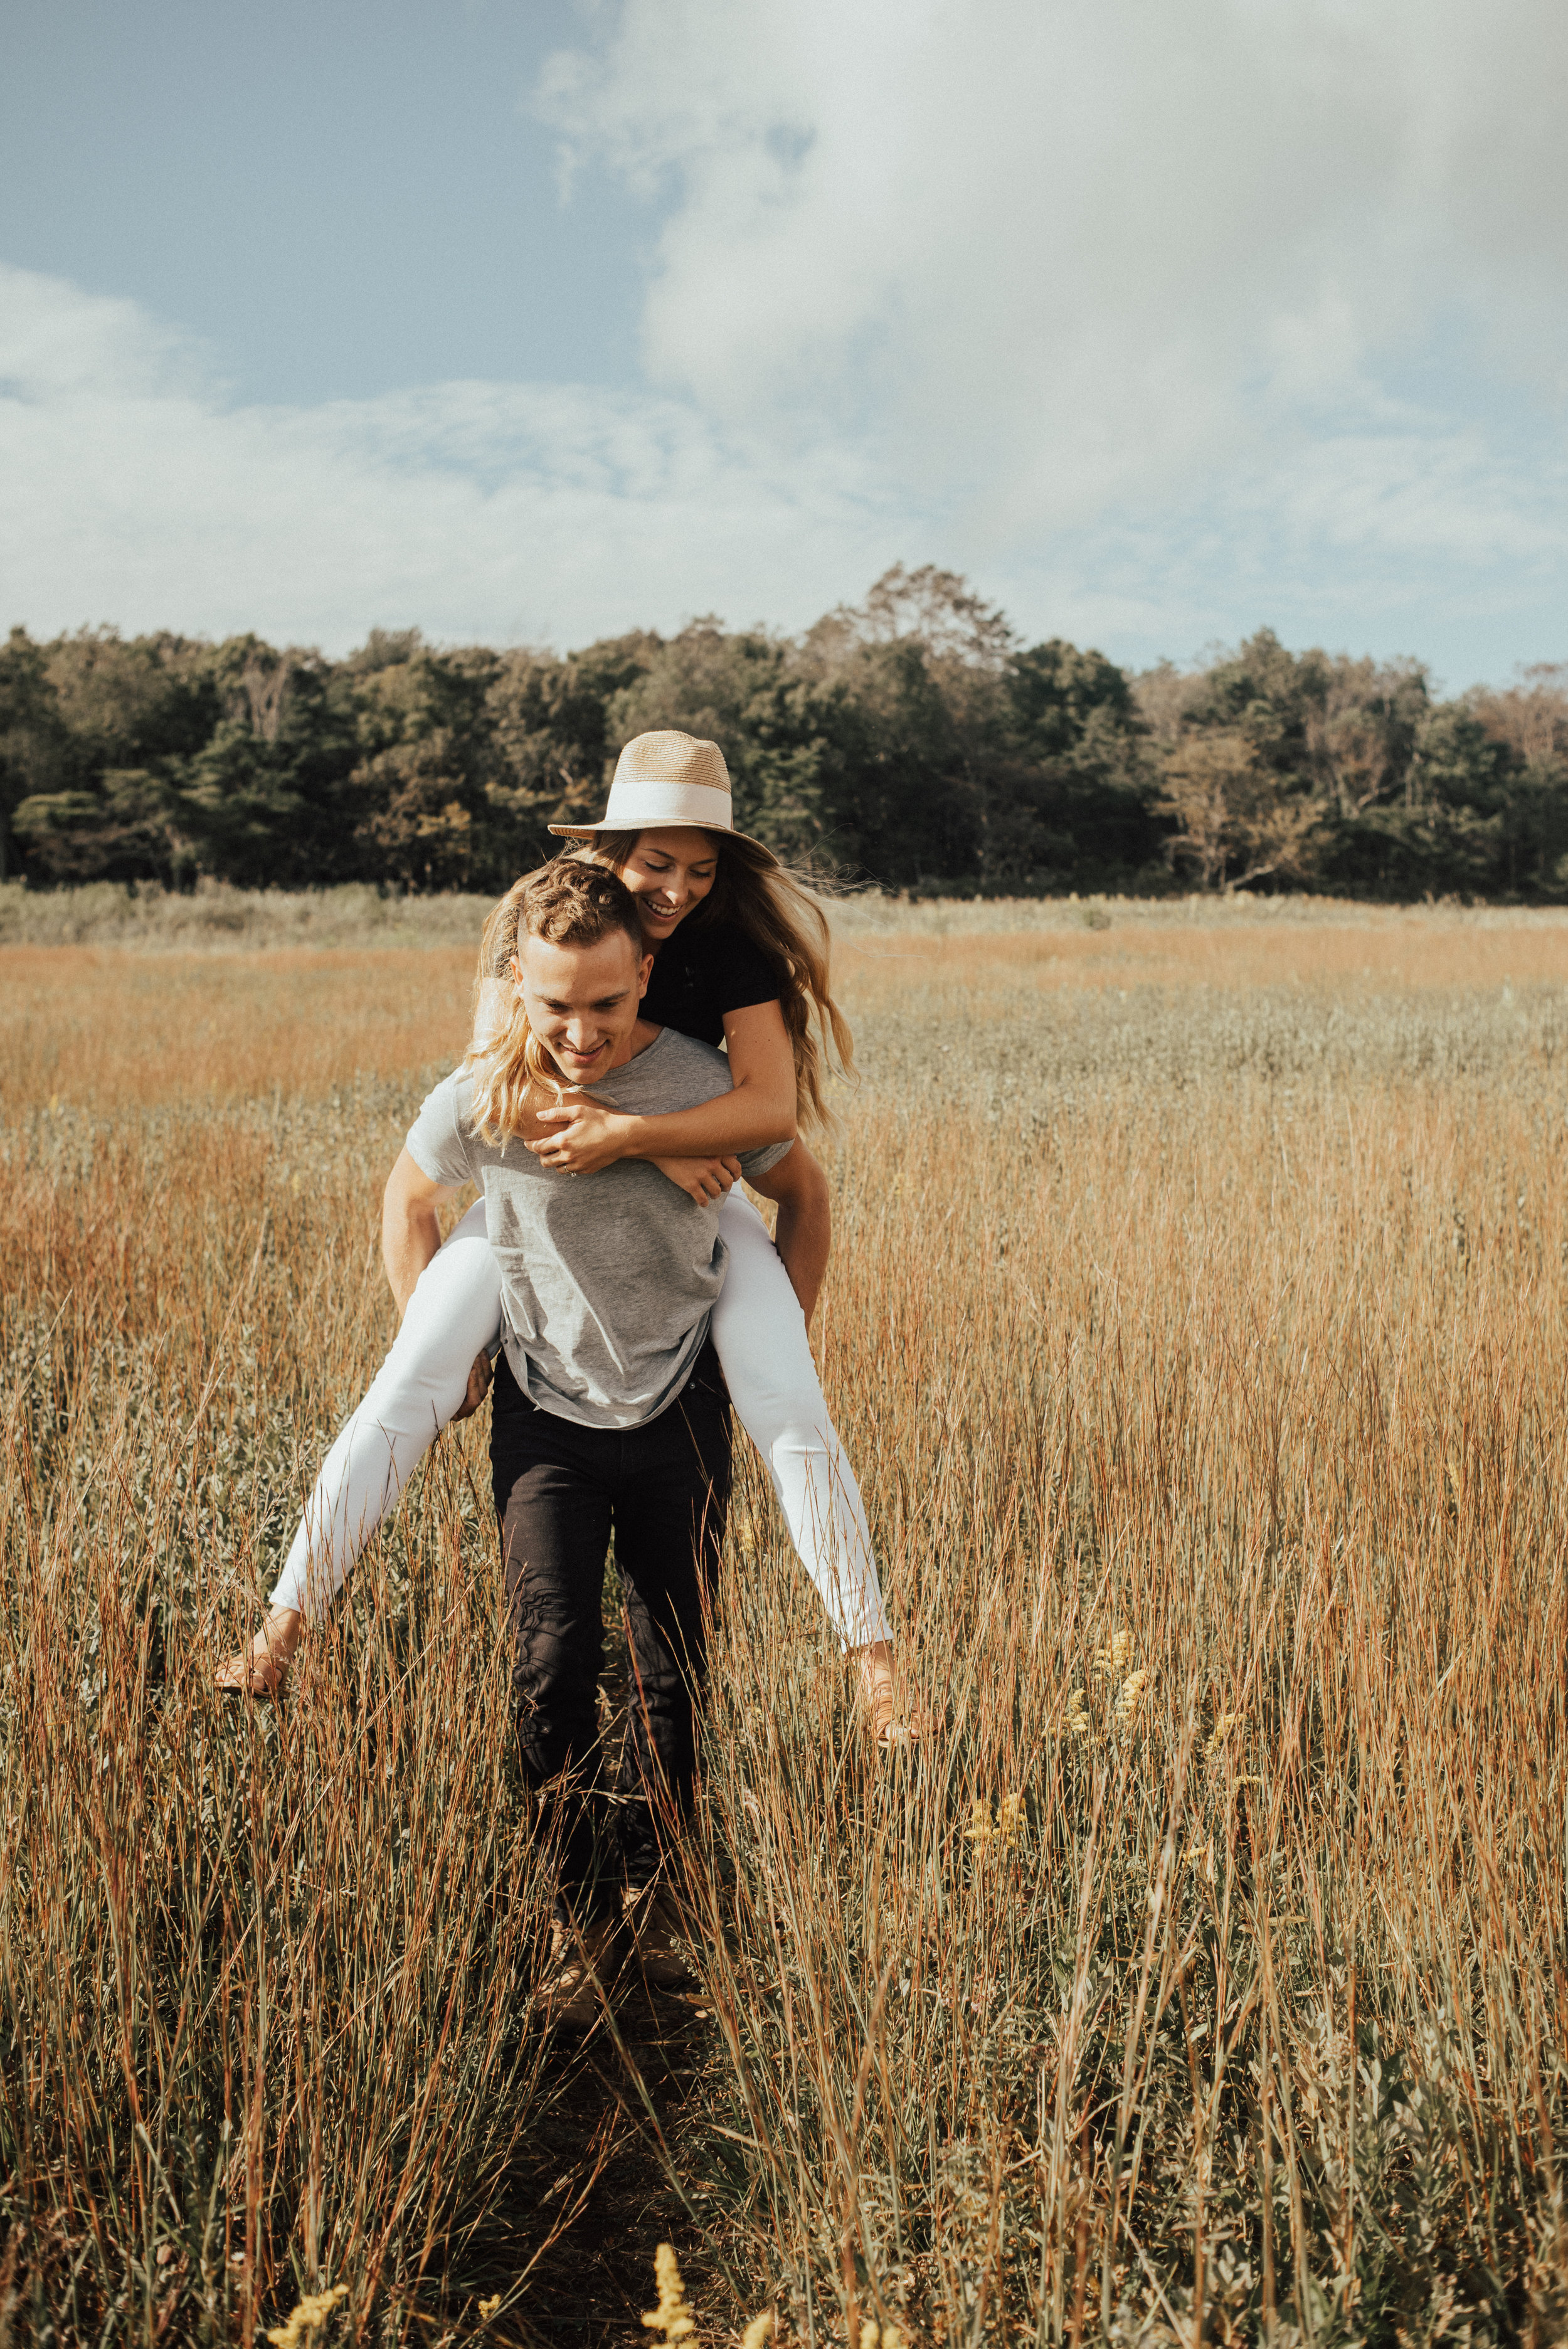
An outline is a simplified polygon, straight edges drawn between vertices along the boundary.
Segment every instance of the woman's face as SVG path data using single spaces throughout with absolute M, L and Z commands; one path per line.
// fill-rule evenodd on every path
M 719 846 L 712 834 L 696 828 L 682 827 L 643 831 L 622 869 L 621 879 L 636 898 L 645 936 L 649 945 L 655 947 L 711 890 L 717 874 Z

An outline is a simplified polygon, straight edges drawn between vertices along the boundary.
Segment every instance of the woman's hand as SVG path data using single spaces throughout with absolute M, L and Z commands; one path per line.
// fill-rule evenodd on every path
M 599 1171 L 623 1157 L 635 1121 L 586 1099 L 537 1112 L 537 1123 L 554 1129 L 526 1146 L 547 1164 L 573 1174 Z
M 657 1158 L 647 1161 L 700 1206 L 707 1206 L 725 1197 L 741 1175 L 740 1161 L 735 1156 L 696 1158 Z

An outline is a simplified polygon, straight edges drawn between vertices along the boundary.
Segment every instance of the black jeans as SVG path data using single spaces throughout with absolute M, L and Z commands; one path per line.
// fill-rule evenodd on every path
M 521 1392 L 501 1353 L 496 1364 L 490 1452 L 513 1641 L 512 1698 L 523 1770 L 536 1789 L 567 1774 L 558 1812 L 561 1905 L 583 1918 L 608 1904 L 612 1888 L 597 1886 L 599 1726 L 597 1691 L 603 1658 L 603 1578 L 612 1526 L 625 1604 L 632 1668 L 632 1706 L 614 1811 L 625 1880 L 634 1889 L 650 1881 L 661 1864 L 661 1833 L 690 1811 L 696 1752 L 696 1702 L 706 1675 L 706 1612 L 726 1523 L 731 1482 L 731 1404 L 711 1340 L 680 1395 L 655 1420 L 632 1431 L 593 1429 L 535 1408 Z

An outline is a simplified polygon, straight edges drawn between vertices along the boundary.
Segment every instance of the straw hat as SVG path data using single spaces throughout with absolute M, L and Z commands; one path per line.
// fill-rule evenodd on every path
M 599 833 L 690 826 L 718 833 L 772 864 L 778 860 L 763 843 L 734 829 L 730 777 L 722 753 L 716 742 L 671 730 L 646 732 L 631 740 L 620 752 L 603 820 L 596 823 L 553 823 L 547 828 L 554 835 L 583 839 Z

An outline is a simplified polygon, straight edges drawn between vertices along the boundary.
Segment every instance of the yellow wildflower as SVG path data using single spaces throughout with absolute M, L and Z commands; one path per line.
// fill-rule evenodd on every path
M 348 2296 L 349 2286 L 340 2284 L 324 2292 L 302 2298 L 283 2325 L 269 2330 L 265 2337 L 274 2349 L 297 2349 L 307 2334 L 325 2324 L 336 2304 Z
M 1140 1669 L 1130 1674 L 1122 1683 L 1118 1692 L 1115 1708 L 1115 1717 L 1118 1723 L 1124 1725 L 1130 1721 L 1137 1711 L 1144 1691 L 1151 1676 L 1148 1669 Z
M 1132 1633 L 1125 1628 L 1113 1629 L 1108 1646 L 1094 1652 L 1093 1669 L 1103 1677 L 1119 1675 L 1124 1669 L 1133 1651 Z
M 1226 1712 L 1218 1716 L 1214 1723 L 1207 1749 L 1208 1754 L 1212 1756 L 1232 1731 L 1242 1724 L 1244 1717 L 1240 1712 Z
M 657 2309 L 643 2313 L 641 2322 L 645 2327 L 664 2333 L 667 2343 L 695 2335 L 696 2325 L 686 2301 L 684 2284 L 674 2247 L 667 2243 L 659 2244 L 655 2256 L 655 2278 L 660 2294 Z
M 1025 1795 L 1021 1792 L 1001 1797 L 996 1819 L 993 1823 L 988 1798 L 976 1797 L 972 1801 L 970 1823 L 964 1831 L 965 1838 L 980 1847 L 995 1839 L 1006 1847 L 1011 1846 L 1026 1823 L 1024 1814 Z
M 499 2292 L 479 2302 L 478 2314 L 481 2320 L 488 2321 L 497 2313 L 501 2306 L 502 2295 Z

